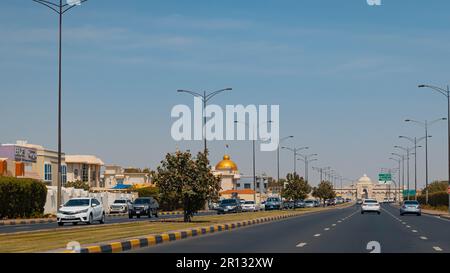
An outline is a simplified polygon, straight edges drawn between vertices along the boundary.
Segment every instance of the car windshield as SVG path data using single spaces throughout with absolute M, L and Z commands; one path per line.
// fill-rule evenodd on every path
M 126 202 L 126 200 L 115 200 L 114 203 L 117 204 L 125 204 Z
M 312 200 L 309 200 L 305 201 L 305 203 L 312 203 L 316 202 Z
M 90 199 L 74 199 L 70 200 L 63 206 L 68 207 L 78 207 L 89 206 L 90 204 Z
M 226 199 L 224 200 L 223 201 L 222 199 L 221 204 L 235 204 L 237 203 L 236 200 L 232 199 Z
M 133 203 L 135 204 L 139 204 L 137 205 L 142 204 L 148 204 L 150 203 L 150 199 L 136 199 L 137 200 Z
M 375 200 L 365 200 L 364 203 L 369 203 L 373 204 L 374 203 L 379 203 Z
M 405 201 L 404 204 L 407 205 L 417 205 L 420 204 L 416 201 Z
M 250 205 L 254 204 L 254 201 L 245 201 L 245 204 L 252 204 Z
M 267 202 L 276 202 L 280 201 L 276 198 L 271 198 L 267 199 Z

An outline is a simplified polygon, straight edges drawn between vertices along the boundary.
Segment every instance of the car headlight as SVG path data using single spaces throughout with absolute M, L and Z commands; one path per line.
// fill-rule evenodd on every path
M 82 210 L 75 213 L 77 214 L 82 213 L 87 213 L 88 211 L 88 209 L 84 209 L 86 210 Z

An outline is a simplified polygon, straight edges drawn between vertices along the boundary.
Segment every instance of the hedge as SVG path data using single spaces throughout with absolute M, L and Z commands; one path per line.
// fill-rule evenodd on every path
M 436 207 L 441 206 L 447 206 L 448 208 L 449 202 L 449 196 L 447 192 L 439 192 L 435 193 L 429 194 L 429 205 Z M 426 202 L 426 196 L 424 193 L 423 195 L 419 195 L 417 199 L 420 204 L 425 204 Z
M 44 209 L 47 193 L 47 188 L 42 182 L 31 179 L 22 179 L 11 177 L 4 177 L 0 176 L 0 219 L 7 218 L 12 219 L 16 218 L 37 217 L 44 215 Z

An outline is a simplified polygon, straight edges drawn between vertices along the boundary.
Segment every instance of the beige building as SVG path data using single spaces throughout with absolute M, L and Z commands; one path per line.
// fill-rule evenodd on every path
M 95 156 L 89 155 L 66 155 L 65 159 L 65 163 L 67 167 L 67 182 L 81 181 L 89 184 L 90 187 L 100 187 L 100 175 L 101 169 L 104 165 L 103 161 Z
M 152 185 L 152 182 L 150 174 L 146 172 L 140 172 L 134 171 L 132 172 L 128 171 L 120 166 L 116 165 L 106 165 L 105 170 L 103 175 L 103 179 L 104 187 L 109 188 L 114 188 L 118 186 L 118 185 L 133 186 L 137 185 L 141 186 L 146 185 Z
M 369 198 L 378 200 L 380 202 L 387 200 L 395 200 L 397 201 L 402 200 L 402 192 L 401 188 L 395 187 L 394 185 L 386 184 L 381 184 L 372 182 L 370 178 L 366 175 L 365 175 L 351 185 L 340 189 L 336 189 L 336 194 L 344 198 L 349 198 L 353 200 Z
M 215 176 L 220 176 L 221 178 L 221 191 L 237 190 L 237 186 L 238 182 L 240 179 L 240 175 L 236 163 L 232 161 L 229 155 L 225 155 L 221 161 L 215 166 L 212 171 Z

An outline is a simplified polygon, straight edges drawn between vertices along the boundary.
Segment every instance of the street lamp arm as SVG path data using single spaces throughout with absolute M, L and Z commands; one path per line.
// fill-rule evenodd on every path
M 206 97 L 206 101 L 208 101 L 212 98 L 220 93 L 224 92 L 225 91 L 230 91 L 233 89 L 231 88 L 226 88 L 224 89 L 218 90 L 207 95 Z
M 449 91 L 442 88 L 430 85 L 420 85 L 417 87 L 422 88 L 429 88 L 438 92 L 447 97 L 450 97 L 450 95 Z
M 187 93 L 192 95 L 196 97 L 203 97 L 203 95 L 199 94 L 199 93 L 187 90 L 177 90 L 177 92 L 182 93 Z
M 430 126 L 440 121 L 445 121 L 448 119 L 446 118 L 439 118 L 441 119 L 437 119 L 433 121 L 428 123 L 428 126 Z
M 59 6 L 53 3 L 47 1 L 37 0 L 31 0 L 37 3 L 41 4 L 49 8 L 58 14 L 60 14 L 60 11 L 59 11 L 55 8 L 51 5 L 53 5 L 57 7 L 59 7 Z
M 72 5 L 66 4 L 61 7 L 66 7 L 66 9 L 62 11 L 62 14 L 65 14 L 66 12 L 80 4 L 85 2 L 89 0 L 82 0 L 79 2 L 80 3 L 75 5 L 75 4 Z M 67 7 L 68 6 L 70 7 Z

